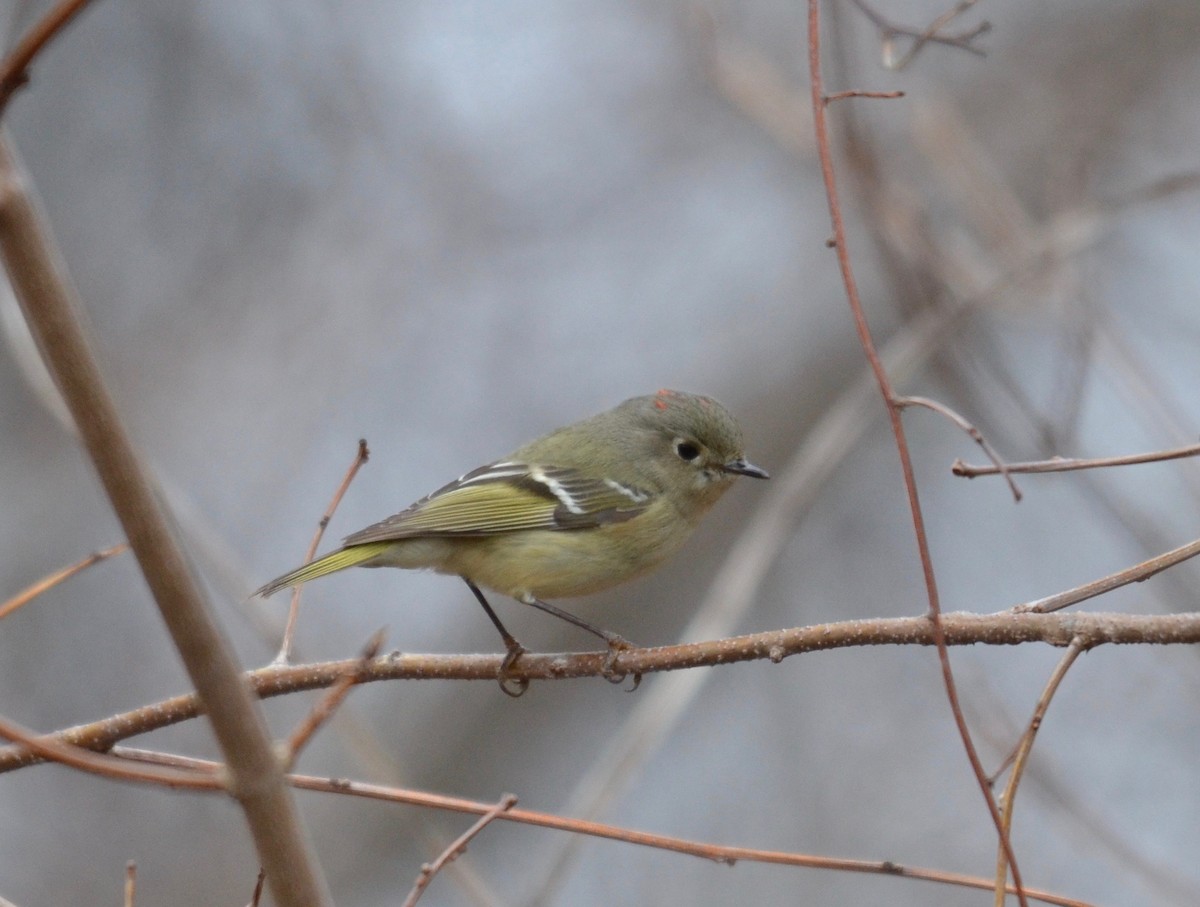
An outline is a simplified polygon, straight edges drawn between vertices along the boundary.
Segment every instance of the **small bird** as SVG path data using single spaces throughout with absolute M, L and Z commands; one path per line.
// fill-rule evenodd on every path
M 605 640 L 614 659 L 616 651 L 630 646 L 621 636 L 595 626 L 544 600 L 591 594 L 642 575 L 675 553 L 738 475 L 767 480 L 767 472 L 745 460 L 741 428 L 726 408 L 710 397 L 662 389 L 655 394 L 630 398 L 612 409 L 542 436 L 502 459 L 473 470 L 394 515 L 346 537 L 341 548 L 272 580 L 254 593 L 263 596 L 353 566 L 429 569 L 462 577 L 499 632 L 508 651 L 498 679 L 506 693 L 505 677 L 524 649 L 502 624 L 479 588 L 491 589 L 557 616 Z

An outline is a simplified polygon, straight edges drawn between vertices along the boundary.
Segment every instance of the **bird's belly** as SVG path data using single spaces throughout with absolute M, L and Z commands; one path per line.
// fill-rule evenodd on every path
M 531 596 L 541 599 L 565 598 L 591 594 L 631 579 L 655 567 L 678 546 L 629 545 L 629 539 L 610 535 L 607 527 L 596 530 L 519 532 L 475 539 L 462 539 L 454 555 L 436 570 L 459 574 L 482 586 L 519 599 Z

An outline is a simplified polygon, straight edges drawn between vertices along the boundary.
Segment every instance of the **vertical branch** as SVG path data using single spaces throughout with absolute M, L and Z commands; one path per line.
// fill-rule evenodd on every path
M 332 903 L 300 821 L 263 722 L 230 648 L 214 620 L 149 475 L 133 445 L 103 378 L 78 316 L 79 303 L 43 215 L 5 137 L 0 137 L 0 253 L 17 297 L 48 368 L 57 383 L 174 642 L 207 713 L 230 770 L 229 789 L 243 809 L 277 902 L 288 907 L 310 907 Z
M 1020 874 L 1002 818 L 962 712 L 952 671 L 942 623 L 938 589 L 918 494 L 910 450 L 906 440 L 901 414 L 902 407 L 876 349 L 862 306 L 848 252 L 846 235 L 836 182 L 826 114 L 827 103 L 821 72 L 819 0 L 808 0 L 808 41 L 811 99 L 818 152 L 834 235 L 832 241 L 855 326 L 864 353 L 885 402 L 901 465 L 929 606 L 929 615 L 948 700 L 957 728 L 1012 872 L 1018 899 L 1023 907 L 1027 907 Z

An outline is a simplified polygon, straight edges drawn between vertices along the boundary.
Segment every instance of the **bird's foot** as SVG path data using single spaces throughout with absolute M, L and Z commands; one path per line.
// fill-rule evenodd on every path
M 496 677 L 501 690 L 507 695 L 513 698 L 519 697 L 525 693 L 529 686 L 529 679 L 511 676 L 511 672 L 520 656 L 527 651 L 514 639 L 510 637 L 506 642 L 507 646 L 507 652 Z
M 619 671 L 616 666 L 616 660 L 621 652 L 633 650 L 636 646 L 616 633 L 606 633 L 604 637 L 608 645 L 608 651 L 602 666 L 602 676 L 612 684 L 622 684 L 629 675 L 624 671 Z M 632 685 L 627 692 L 632 692 L 637 689 L 643 676 L 639 673 L 633 673 L 632 678 Z

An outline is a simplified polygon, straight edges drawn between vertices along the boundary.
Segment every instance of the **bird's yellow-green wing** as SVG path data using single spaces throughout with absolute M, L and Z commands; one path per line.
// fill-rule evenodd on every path
M 565 530 L 591 528 L 631 518 L 644 510 L 653 496 L 648 492 L 609 480 L 588 477 L 571 468 L 504 462 L 484 466 L 451 483 L 395 515 L 351 535 L 343 541 L 348 546 L 425 536 L 476 537 L 529 529 Z

